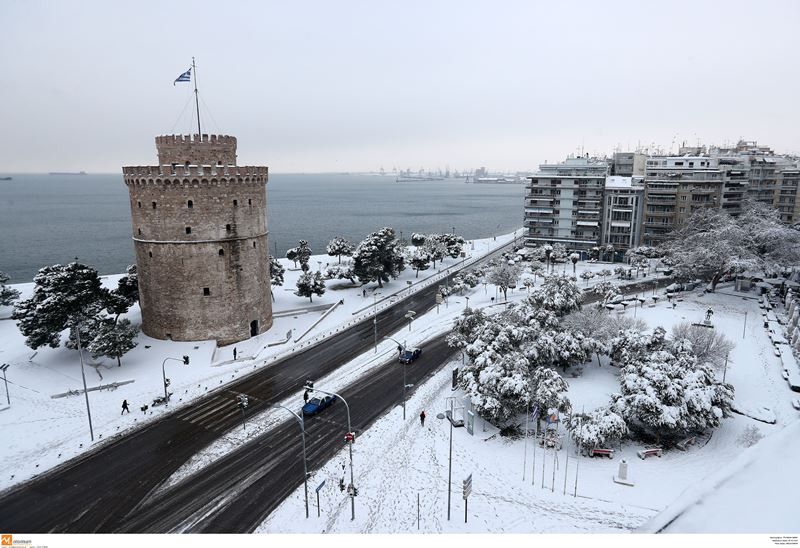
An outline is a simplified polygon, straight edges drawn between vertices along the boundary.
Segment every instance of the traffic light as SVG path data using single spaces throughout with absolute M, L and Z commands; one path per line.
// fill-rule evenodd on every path
M 354 442 L 354 440 L 355 436 L 353 432 L 347 432 L 344 438 L 345 443 L 346 442 Z
M 248 406 L 249 402 L 247 396 L 243 395 L 239 395 L 238 398 L 238 405 L 240 409 L 244 410 Z
M 164 381 L 165 386 L 170 386 L 171 384 L 171 380 L 168 378 L 167 377 Z
M 184 355 L 183 357 L 183 361 L 184 365 L 189 365 L 189 357 L 188 355 Z

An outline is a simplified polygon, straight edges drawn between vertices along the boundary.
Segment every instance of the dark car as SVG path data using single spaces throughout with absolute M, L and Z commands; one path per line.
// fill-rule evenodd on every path
M 302 409 L 303 414 L 308 416 L 317 414 L 333 404 L 337 400 L 335 396 L 326 395 L 321 397 L 314 397 L 305 404 Z
M 414 348 L 412 349 L 408 349 L 402 352 L 399 359 L 400 363 L 408 364 L 412 362 L 417 359 L 421 355 L 422 351 L 420 348 Z

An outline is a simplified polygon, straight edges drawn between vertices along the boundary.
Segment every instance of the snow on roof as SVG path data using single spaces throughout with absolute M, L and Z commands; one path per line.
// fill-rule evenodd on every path
M 643 526 L 636 532 L 645 533 L 797 533 L 798 526 L 796 497 L 800 489 L 800 474 L 796 473 L 797 456 L 800 452 L 800 421 L 795 420 L 780 431 L 743 450 L 739 456 L 716 472 L 685 492 L 680 497 Z
M 614 176 L 607 176 L 606 179 L 606 188 L 630 188 L 632 185 L 632 177 Z

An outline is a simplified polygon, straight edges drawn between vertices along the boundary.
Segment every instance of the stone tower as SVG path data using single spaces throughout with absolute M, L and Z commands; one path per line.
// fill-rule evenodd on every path
M 266 190 L 268 167 L 236 166 L 236 138 L 231 136 L 198 134 L 160 136 L 155 138 L 159 166 L 123 167 L 124 180 L 129 190 L 135 252 L 138 270 L 143 333 L 155 338 L 188 341 L 214 339 L 222 346 L 268 331 L 272 324 L 266 212 Z

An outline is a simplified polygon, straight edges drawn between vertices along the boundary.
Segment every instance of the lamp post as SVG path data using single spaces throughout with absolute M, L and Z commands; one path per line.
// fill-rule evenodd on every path
M 10 398 L 8 389 L 6 376 L 6 372 L 10 365 L 6 363 L 1 366 L 0 365 L 0 370 L 2 370 L 7 398 L 7 402 L 10 407 Z
M 467 296 L 465 296 L 466 304 L 465 308 L 468 309 L 469 307 L 469 297 Z
M 351 482 L 350 483 L 352 490 L 350 494 L 351 500 L 351 520 L 355 520 L 355 491 L 353 465 L 353 457 L 352 446 L 353 440 L 349 406 L 344 398 L 338 394 L 330 392 L 314 387 L 313 383 L 309 384 L 307 383 L 305 389 L 311 391 L 317 390 L 316 391 L 339 398 L 345 405 L 347 414 L 348 430 L 348 434 L 349 458 Z
M 406 421 L 406 404 L 407 398 L 406 393 L 406 389 L 414 385 L 407 384 L 406 377 L 406 362 L 402 360 L 403 372 L 403 399 L 402 403 L 403 413 L 403 420 Z M 382 338 L 390 340 L 397 344 L 401 357 L 406 351 L 406 345 L 403 343 L 402 345 L 399 341 L 387 336 L 385 336 Z
M 373 293 L 374 303 L 373 323 L 374 343 L 374 352 L 377 353 L 377 348 L 378 344 L 377 343 L 377 299 L 378 293 Z
M 76 338 L 78 347 L 84 392 L 87 410 L 87 413 L 90 431 L 90 437 L 91 441 L 94 441 L 93 435 L 93 431 L 90 408 L 85 376 L 84 365 L 82 357 L 82 348 L 80 336 L 80 322 L 76 322 L 78 323 L 72 328 L 76 330 Z
M 404 317 L 409 320 L 408 321 L 408 326 L 410 332 L 411 330 L 411 324 L 416 314 L 416 312 L 411 310 L 408 310 Z
M 189 365 L 189 356 L 183 356 L 182 359 L 169 357 L 164 359 L 162 362 L 162 376 L 163 380 L 164 390 L 165 405 L 168 405 L 169 393 L 168 395 L 167 389 L 169 384 L 167 379 L 165 375 L 165 365 L 166 361 L 177 361 L 182 363 L 185 365 Z
M 451 513 L 451 500 L 452 466 L 452 439 L 453 431 L 452 416 L 450 422 L 450 430 L 449 453 L 448 476 L 448 497 L 447 518 L 449 522 Z M 445 413 L 438 413 L 437 418 L 441 420 L 445 418 Z
M 291 413 L 298 422 L 301 429 L 301 435 L 303 456 L 304 474 L 305 505 L 306 518 L 309 518 L 308 491 L 307 481 L 308 477 L 306 454 L 304 419 L 301 415 L 282 405 L 278 404 L 271 404 L 269 408 L 281 408 Z

